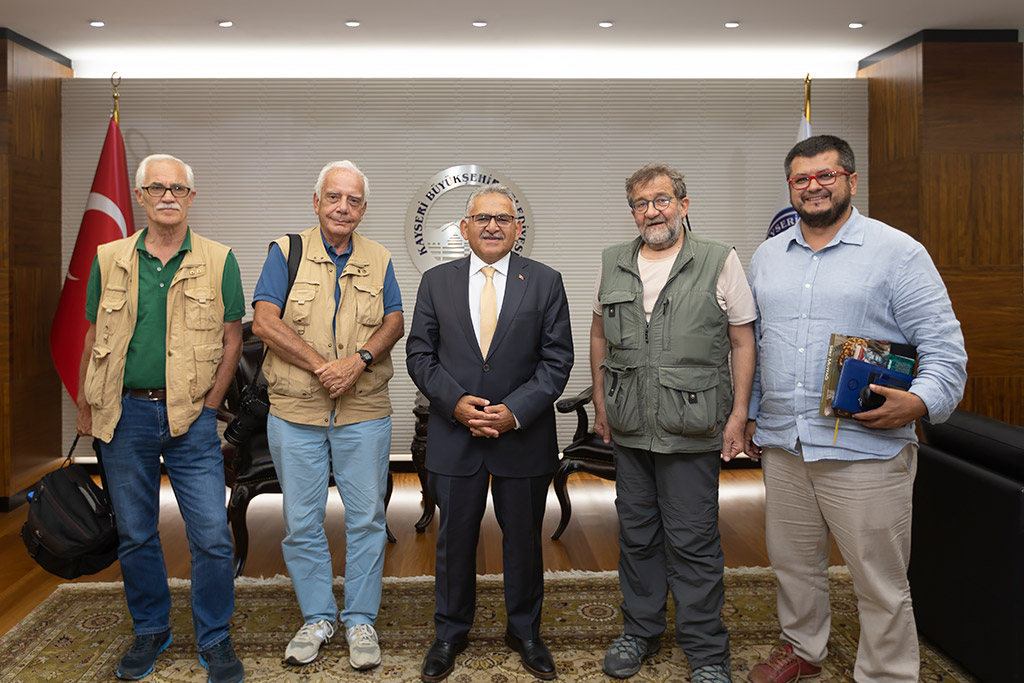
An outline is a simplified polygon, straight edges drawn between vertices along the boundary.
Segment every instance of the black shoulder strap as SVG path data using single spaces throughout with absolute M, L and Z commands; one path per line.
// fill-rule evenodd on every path
M 303 250 L 301 236 L 298 234 L 289 233 L 289 252 L 287 260 L 288 266 L 288 282 L 285 294 L 285 301 L 280 310 L 280 316 L 283 318 L 285 308 L 287 304 L 287 300 L 296 278 L 298 269 L 301 261 Z M 254 384 L 257 382 L 261 372 L 263 363 L 270 349 L 264 343 L 264 353 L 258 366 L 255 371 L 253 379 Z M 274 245 L 274 241 L 268 247 L 268 251 Z
M 286 300 L 295 281 L 302 255 L 303 250 L 302 245 L 301 236 L 297 234 L 288 234 L 289 242 L 288 271 L 288 284 L 286 292 Z M 283 318 L 284 307 L 280 311 Z

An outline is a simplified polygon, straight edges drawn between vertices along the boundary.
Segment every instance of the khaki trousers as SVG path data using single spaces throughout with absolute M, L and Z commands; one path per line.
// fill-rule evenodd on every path
M 861 633 L 853 679 L 859 683 L 917 682 L 919 670 L 919 649 L 907 575 L 911 542 L 912 494 L 917 464 L 917 444 L 909 444 L 896 456 L 887 460 L 838 461 L 827 460 L 805 463 L 802 458 L 777 448 L 765 449 L 762 459 L 766 492 L 766 538 L 769 557 L 778 581 L 778 610 L 783 640 L 792 644 L 797 654 L 811 663 L 820 663 L 826 656 L 830 625 L 830 610 L 828 580 L 829 532 L 833 535 L 851 574 L 857 598 Z

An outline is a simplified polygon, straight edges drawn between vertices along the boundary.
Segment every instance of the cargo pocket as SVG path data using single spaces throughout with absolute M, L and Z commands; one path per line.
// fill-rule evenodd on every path
M 97 330 L 98 337 L 108 337 L 123 326 L 123 322 L 125 318 L 125 306 L 127 302 L 127 291 L 122 288 L 108 287 L 103 292 L 99 307 L 97 320 L 99 320 L 99 310 L 106 314 L 102 317 L 103 323 L 103 330 Z
M 384 309 L 382 292 L 383 284 L 373 284 L 356 281 L 352 284 L 355 291 L 355 318 L 358 325 L 356 332 L 356 341 L 357 347 L 361 347 L 382 324 Z
M 719 372 L 717 368 L 697 366 L 659 367 L 659 407 L 657 413 L 658 426 L 665 431 L 673 434 L 694 435 L 711 435 L 717 427 L 717 412 Z
M 303 335 L 307 326 L 309 325 L 312 306 L 320 288 L 319 284 L 306 282 L 295 282 L 289 294 L 288 308 L 294 330 L 298 335 Z
M 193 402 L 202 399 L 213 386 L 217 370 L 224 353 L 223 343 L 198 344 L 194 348 L 194 360 L 195 366 L 193 380 L 190 387 L 190 397 Z
M 94 343 L 86 374 L 84 388 L 84 395 L 87 402 L 94 408 L 106 408 L 109 401 L 105 400 L 105 391 L 108 381 L 111 349 L 107 346 L 98 343 Z M 113 395 L 120 399 L 119 392 L 114 392 Z
M 636 366 L 628 366 L 606 360 L 602 365 L 604 372 L 605 407 L 608 424 L 615 431 L 624 435 L 636 434 L 642 432 L 642 423 L 640 414 L 639 379 Z
M 217 324 L 214 304 L 216 293 L 214 289 L 208 286 L 193 286 L 184 288 L 185 304 L 185 325 L 187 329 L 204 330 L 213 329 Z
M 608 344 L 614 348 L 638 348 L 647 323 L 642 314 L 642 310 L 633 305 L 636 298 L 641 294 L 632 291 L 609 291 L 599 295 L 599 301 L 602 308 L 603 331 Z M 641 310 L 641 316 L 636 315 L 637 310 Z

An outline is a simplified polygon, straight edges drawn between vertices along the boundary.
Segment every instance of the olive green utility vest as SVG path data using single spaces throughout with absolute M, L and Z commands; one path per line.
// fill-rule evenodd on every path
M 727 314 L 719 306 L 716 294 L 717 283 L 731 246 L 685 232 L 684 241 L 648 323 L 643 308 L 643 286 L 636 261 L 643 241 L 639 239 L 607 248 L 602 254 L 602 276 L 598 293 L 608 351 L 603 367 L 606 414 L 614 441 L 617 445 L 660 453 L 703 452 L 721 449 L 723 427 L 732 407 L 733 393 L 729 362 L 730 345 Z
M 351 356 L 363 346 L 383 323 L 384 309 L 384 280 L 391 253 L 383 246 L 356 233 L 352 234 L 352 252 L 342 272 L 337 274 L 335 264 L 326 251 L 318 225 L 301 233 L 303 251 L 298 271 L 283 311 L 282 321 L 322 357 L 329 360 Z M 334 412 L 333 425 L 340 426 L 386 417 L 392 413 L 387 384 L 394 372 L 390 352 L 374 358 L 372 371 L 362 373 L 351 392 L 333 399 L 314 373 L 283 360 L 271 350 L 266 357 L 262 370 L 268 383 L 272 415 L 297 424 L 329 426 Z M 286 259 L 289 252 L 289 238 L 285 236 L 276 241 Z M 335 312 L 335 287 L 340 287 L 340 302 Z
M 165 372 L 167 418 L 171 436 L 183 435 L 201 413 L 206 395 L 213 386 L 217 370 L 224 354 L 223 340 L 225 303 L 221 293 L 224 265 L 230 250 L 226 246 L 204 238 L 191 231 L 191 250 L 185 254 L 168 288 Z M 100 246 L 96 252 L 102 286 L 95 324 L 96 335 L 85 378 L 84 395 L 92 410 L 92 434 L 108 444 L 121 415 L 121 398 L 128 346 L 134 333 L 138 310 L 138 244 L 142 231 L 132 236 Z

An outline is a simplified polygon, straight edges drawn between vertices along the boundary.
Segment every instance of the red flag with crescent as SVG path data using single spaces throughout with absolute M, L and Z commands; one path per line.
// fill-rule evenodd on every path
M 85 339 L 89 324 L 85 317 L 86 292 L 91 267 L 97 248 L 101 244 L 128 236 L 134 232 L 132 205 L 133 199 L 129 180 L 124 142 L 117 121 L 111 116 L 91 190 L 80 227 L 50 334 L 50 349 L 58 374 L 73 400 L 77 401 L 80 363 Z

